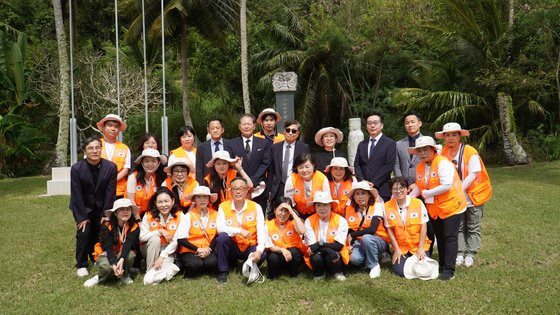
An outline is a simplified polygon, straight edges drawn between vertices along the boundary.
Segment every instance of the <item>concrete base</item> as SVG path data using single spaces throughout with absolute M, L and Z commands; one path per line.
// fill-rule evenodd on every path
M 47 195 L 70 195 L 70 167 L 53 167 L 52 170 L 52 179 L 47 182 Z

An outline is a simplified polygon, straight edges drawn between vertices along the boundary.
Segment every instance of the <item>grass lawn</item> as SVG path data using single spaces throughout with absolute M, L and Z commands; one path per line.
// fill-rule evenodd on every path
M 239 273 L 232 273 L 226 286 L 218 285 L 215 279 L 210 277 L 188 280 L 179 277 L 157 286 L 143 286 L 141 277 L 137 277 L 134 284 L 126 287 L 120 284 L 102 285 L 87 289 L 82 286 L 84 280 L 75 277 L 74 260 L 75 225 L 69 209 L 67 196 L 37 197 L 46 192 L 46 177 L 10 179 L 0 181 L 0 224 L 2 228 L 0 263 L 0 313 L 120 313 L 125 312 L 162 313 L 255 313 L 263 311 L 273 313 L 371 313 L 375 312 L 429 314 L 462 313 L 560 313 L 560 213 L 558 203 L 560 195 L 560 161 L 513 168 L 489 168 L 495 194 L 485 209 L 483 223 L 483 243 L 474 268 L 458 268 L 455 279 L 447 282 L 436 281 L 405 280 L 392 274 L 387 266 L 383 267 L 380 279 L 370 280 L 366 272 L 351 272 L 344 283 L 331 280 L 314 282 L 309 273 L 295 279 L 283 278 L 248 287 Z

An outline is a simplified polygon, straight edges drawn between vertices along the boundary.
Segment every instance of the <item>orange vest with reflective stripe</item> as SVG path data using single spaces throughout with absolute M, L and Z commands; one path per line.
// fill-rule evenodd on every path
M 422 201 L 416 198 L 411 198 L 410 203 L 407 209 L 405 222 L 403 225 L 402 217 L 400 216 L 396 199 L 394 198 L 385 203 L 386 218 L 388 222 L 388 226 L 392 228 L 398 245 L 403 254 L 409 253 L 413 254 L 417 253 L 420 240 L 420 234 L 422 226 Z M 429 250 L 431 242 L 427 237 L 425 237 L 424 248 L 425 252 Z
M 456 170 L 454 168 L 454 173 L 452 186 L 450 190 L 440 195 L 434 196 L 434 204 L 426 204 L 430 216 L 434 219 L 439 218 L 444 219 L 460 212 L 465 209 L 467 205 L 466 198 L 463 191 L 461 181 Z M 438 173 L 439 165 L 442 160 L 449 161 L 441 155 L 436 154 L 430 166 L 430 173 L 427 179 L 425 171 L 426 169 L 425 163 L 422 162 L 417 165 L 416 170 L 416 184 L 420 191 L 434 188 L 440 185 L 440 181 Z
M 191 177 L 187 177 L 187 180 L 183 188 L 182 192 L 182 196 L 179 201 L 180 201 L 180 204 L 183 208 L 188 209 L 191 205 L 192 204 L 192 200 L 188 200 L 187 201 L 186 196 L 194 191 L 194 187 L 195 188 L 199 185 L 197 181 Z M 172 191 L 173 183 L 172 177 L 168 177 L 165 181 L 165 185 L 168 189 Z
M 157 190 L 156 183 L 156 176 L 154 173 L 152 176 L 150 188 L 147 191 L 145 186 L 137 182 L 135 190 L 135 196 L 134 201 L 138 208 L 138 212 L 141 217 L 148 209 L 150 199 L 154 195 Z M 137 171 L 134 171 L 132 175 L 135 179 L 137 175 Z M 127 198 L 127 193 L 125 193 L 125 198 Z
M 117 168 L 117 172 L 119 172 L 123 169 L 126 162 L 127 155 L 128 151 L 128 147 L 123 143 L 115 140 L 115 145 L 112 159 L 111 161 L 116 164 Z M 123 178 L 117 181 L 116 190 L 116 196 L 124 196 L 126 192 L 127 180 L 127 176 L 124 176 Z M 101 158 L 107 159 L 107 153 L 105 147 L 105 140 L 101 138 L 102 146 Z
M 475 206 L 479 206 L 487 202 L 492 197 L 492 188 L 486 168 L 481 158 L 476 149 L 469 145 L 464 145 L 462 164 L 463 164 L 462 174 L 463 176 L 462 180 L 468 176 L 468 162 L 473 155 L 479 155 L 479 159 L 481 166 L 481 171 L 477 175 L 471 184 L 466 190 L 467 193 L 470 199 Z M 442 151 L 442 155 L 448 158 L 449 160 L 453 160 L 453 157 L 451 157 L 449 148 L 446 144 Z
M 228 200 L 220 204 L 224 214 L 225 219 L 225 223 L 227 226 L 241 228 L 248 231 L 250 233 L 250 237 L 246 239 L 238 233 L 233 236 L 234 243 L 235 242 L 242 253 L 249 247 L 257 245 L 258 241 L 257 234 L 257 210 L 256 203 L 250 200 L 246 200 L 247 206 L 243 213 L 241 225 L 238 221 L 236 215 L 236 210 L 232 209 L 232 201 Z
M 344 217 L 346 211 L 347 203 L 349 199 L 346 195 L 352 188 L 352 180 L 348 180 L 340 183 L 340 187 L 339 188 L 338 193 L 336 192 L 335 185 L 334 181 L 329 181 L 330 189 L 332 198 L 339 201 L 339 205 L 333 204 L 332 207 L 332 211 Z
M 354 205 L 349 205 L 346 210 L 346 214 L 345 218 L 347 222 L 350 229 L 357 231 L 357 230 L 362 219 L 360 217 L 359 213 L 355 211 Z M 383 220 L 381 220 L 378 225 L 375 234 L 383 239 L 387 243 L 391 243 L 387 233 L 386 229 L 385 229 Z M 365 229 L 370 227 L 372 219 L 374 215 L 374 204 L 369 207 L 366 213 L 366 217 L 362 225 L 361 230 Z M 356 239 L 361 239 L 361 236 Z
M 151 211 L 148 211 L 146 215 L 149 225 L 149 232 L 161 229 L 165 229 L 172 237 L 176 232 L 182 216 L 184 214 L 180 211 L 177 211 L 174 218 L 170 214 L 165 225 L 162 225 L 159 217 L 155 218 L 152 215 Z M 164 236 L 160 236 L 160 241 L 162 246 L 169 244 Z
M 288 220 L 285 225 L 283 229 L 281 229 L 275 218 L 266 222 L 267 230 L 268 235 L 272 241 L 274 245 L 286 249 L 294 247 L 298 249 L 304 256 L 307 252 L 307 248 L 304 244 L 301 235 L 296 231 L 295 226 L 293 220 Z
M 188 232 L 188 236 L 187 241 L 188 241 L 199 248 L 206 248 L 210 247 L 211 242 L 217 233 L 217 211 L 212 209 L 208 208 L 208 221 L 206 227 L 202 226 L 202 220 L 200 216 L 198 208 L 195 207 L 185 214 L 186 216 L 190 216 L 190 229 Z M 179 251 L 180 253 L 191 252 L 195 252 L 191 250 L 182 246 Z
M 279 133 L 277 133 L 274 137 L 273 144 L 279 143 L 285 140 L 285 136 L 283 134 Z M 259 131 L 261 132 L 254 133 L 254 136 L 259 138 L 264 139 L 266 138 L 263 131 Z
M 338 228 L 340 219 L 344 219 L 343 217 L 335 213 L 331 212 L 327 233 L 326 242 L 331 243 L 335 242 L 335 238 L 337 233 Z M 319 236 L 318 232 L 319 228 L 319 224 L 320 218 L 316 213 L 307 218 L 312 226 L 317 241 L 319 240 Z M 343 247 L 340 251 L 341 256 L 344 264 L 348 264 L 350 257 L 348 249 L 344 242 Z M 309 268 L 313 269 L 311 265 L 309 257 L 304 257 L 305 262 Z
M 324 174 L 319 171 L 315 171 L 313 174 L 311 191 L 309 199 L 306 198 L 304 182 L 301 176 L 296 173 L 291 173 L 291 178 L 293 189 L 293 198 L 297 211 L 301 214 L 311 214 L 315 212 L 313 204 L 308 206 L 307 203 L 308 201 L 312 201 L 314 193 L 318 191 L 322 191 L 324 182 L 328 180 Z
M 226 176 L 226 187 L 225 192 L 224 194 L 224 190 L 220 189 L 219 194 L 219 201 L 222 202 L 227 201 L 232 199 L 232 197 L 230 189 L 230 181 L 236 177 L 237 175 L 237 171 L 233 169 L 230 168 L 227 173 Z M 208 184 L 210 188 L 213 186 L 211 179 L 211 175 L 209 172 L 204 178 L 204 179 Z
M 124 226 L 123 233 L 120 235 L 119 240 L 117 244 L 113 244 L 113 252 L 115 256 L 118 256 L 122 250 L 123 244 L 125 242 L 127 233 L 129 232 L 128 229 L 128 224 L 127 222 Z M 102 247 L 100 242 L 97 242 L 94 247 L 94 251 L 92 254 L 95 262 L 98 258 L 104 251 Z M 106 221 L 104 224 L 109 229 L 107 230 L 112 231 L 112 225 L 111 223 Z M 130 233 L 138 228 L 138 224 L 134 222 L 134 224 L 130 230 Z

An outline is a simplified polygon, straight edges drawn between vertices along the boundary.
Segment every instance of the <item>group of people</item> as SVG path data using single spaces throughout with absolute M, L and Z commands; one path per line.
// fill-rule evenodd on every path
M 218 283 L 227 282 L 229 269 L 241 261 L 252 262 L 257 269 L 265 260 L 268 278 L 273 279 L 284 273 L 294 276 L 306 268 L 311 269 L 314 279 L 319 280 L 329 275 L 343 282 L 346 265 L 368 268 L 370 278 L 380 277 L 382 261 L 392 262 L 392 271 L 405 278 L 452 280 L 457 265 L 473 266 L 480 243 L 480 226 L 484 204 L 491 196 L 492 190 L 486 169 L 477 151 L 460 140 L 470 134 L 457 123 L 448 123 L 434 136 L 445 141 L 443 148 L 431 137 L 420 134 L 422 122 L 418 113 L 407 113 L 403 120 L 408 136 L 396 142 L 383 134 L 384 119 L 382 113 L 372 112 L 365 117 L 368 137 L 358 145 L 353 166 L 349 165 L 344 152 L 335 147 L 343 141 L 343 133 L 337 128 L 327 127 L 317 131 L 314 140 L 323 150 L 311 153 L 308 145 L 299 140 L 301 125 L 297 120 L 285 120 L 282 133 L 276 132 L 276 124 L 283 119 L 274 109 L 267 108 L 256 117 L 243 113 L 238 122 L 240 137 L 225 140 L 222 120 L 213 117 L 207 124 L 208 140 L 195 147 L 195 130 L 189 126 L 181 127 L 175 136 L 182 146 L 162 155 L 159 139 L 151 133 L 144 134 L 137 149 L 139 155 L 133 160 L 129 147 L 118 140 L 118 134 L 128 127 L 119 116 L 110 114 L 96 124 L 104 138 L 90 137 L 83 142 L 84 159 L 72 165 L 70 206 L 76 222 L 76 264 L 78 277 L 88 276 L 89 259 L 97 265 L 97 274 L 83 283 L 88 288 L 113 277 L 126 284 L 134 282 L 130 275 L 145 267 L 144 284 L 155 284 L 172 278 L 180 271 L 186 278 L 216 272 Z M 437 245 L 439 262 L 430 258 L 434 241 Z M 254 133 L 258 123 L 263 130 Z

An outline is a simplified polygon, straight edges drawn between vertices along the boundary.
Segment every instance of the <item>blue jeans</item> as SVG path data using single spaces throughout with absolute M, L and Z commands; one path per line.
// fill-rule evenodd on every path
M 353 246 L 352 252 L 350 256 L 350 262 L 351 264 L 359 267 L 364 265 L 368 268 L 372 268 L 376 266 L 378 262 L 380 254 L 388 250 L 388 244 L 380 237 L 376 235 L 367 234 L 367 235 L 362 236 L 361 240 L 356 240 Z
M 241 252 L 237 245 L 232 238 L 225 233 L 220 233 L 216 236 L 217 238 L 217 242 L 216 247 L 218 268 L 219 272 L 228 272 L 229 268 L 229 262 L 237 262 L 237 260 L 246 260 L 251 253 L 256 251 L 257 246 L 251 246 L 247 248 L 244 252 Z M 261 258 L 258 263 L 259 267 L 265 259 L 266 260 L 267 253 L 266 251 L 261 254 Z

